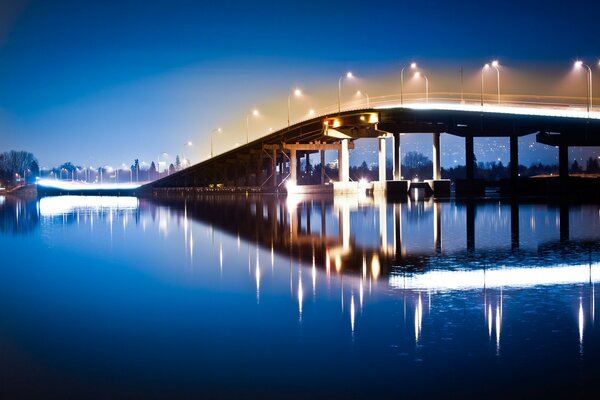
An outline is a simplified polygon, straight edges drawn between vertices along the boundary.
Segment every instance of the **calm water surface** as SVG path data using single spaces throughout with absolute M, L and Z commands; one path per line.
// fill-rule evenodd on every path
M 488 201 L 467 203 L 424 200 L 392 204 L 370 198 L 313 199 L 231 196 L 147 200 L 134 198 L 63 196 L 28 200 L 0 196 L 0 389 L 4 396 L 48 398 L 81 397 L 208 398 L 303 398 L 528 397 L 559 393 L 563 398 L 590 397 L 598 390 L 597 375 L 600 370 L 600 327 L 595 328 L 595 286 L 600 279 L 600 207 L 596 205 L 534 204 Z

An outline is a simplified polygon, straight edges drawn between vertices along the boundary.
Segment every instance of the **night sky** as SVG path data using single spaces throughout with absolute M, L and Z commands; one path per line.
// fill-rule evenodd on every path
M 134 158 L 147 161 L 155 160 L 160 153 L 180 154 L 197 163 L 209 154 L 209 132 L 219 126 L 224 132 L 216 138 L 215 149 L 217 153 L 245 140 L 245 115 L 256 107 L 263 116 L 251 121 L 251 137 L 285 125 L 287 94 L 299 85 L 308 95 L 294 104 L 296 119 L 308 108 L 319 109 L 336 103 L 338 77 L 350 69 L 360 78 L 346 89 L 347 101 L 356 89 L 368 90 L 373 95 L 395 94 L 401 66 L 415 59 L 428 69 L 432 90 L 452 88 L 459 66 L 465 66 L 465 81 L 474 82 L 481 64 L 498 57 L 506 68 L 507 92 L 545 91 L 544 95 L 559 92 L 585 96 L 585 77 L 573 76 L 572 63 L 579 57 L 596 66 L 600 54 L 599 27 L 600 4 L 596 1 L 564 2 L 551 1 L 503 2 L 459 1 L 368 1 L 302 1 L 207 2 L 199 1 L 23 1 L 3 0 L 0 4 L 0 150 L 20 149 L 32 151 L 46 167 L 68 161 L 89 166 L 130 164 Z M 508 152 L 493 149 L 498 143 L 485 141 L 478 145 L 480 161 L 508 160 Z M 554 162 L 556 150 L 535 148 L 522 156 L 521 163 Z M 430 136 L 408 138 L 406 151 L 416 149 L 429 152 Z M 553 78 L 527 88 L 520 83 L 547 74 Z M 454 149 L 444 152 L 443 165 L 458 162 Z M 527 149 L 532 139 L 525 138 L 520 145 Z M 600 68 L 595 67 L 596 81 L 600 83 Z M 600 94 L 600 84 L 593 89 Z

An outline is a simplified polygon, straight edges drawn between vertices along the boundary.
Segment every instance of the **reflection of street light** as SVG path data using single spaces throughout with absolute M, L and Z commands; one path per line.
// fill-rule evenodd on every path
M 254 116 L 255 117 L 259 116 L 259 111 L 255 109 L 252 112 L 252 114 L 247 114 L 246 117 L 246 142 L 248 145 L 249 141 L 249 119 L 250 115 Z
M 343 75 L 339 78 L 338 83 L 338 113 L 342 112 L 341 111 L 341 82 L 344 77 L 349 78 L 347 79 L 353 78 L 353 76 L 352 72 L 347 72 L 346 75 Z
M 403 76 L 404 70 L 406 67 L 405 65 L 401 70 L 401 106 L 403 103 L 403 96 L 404 88 L 403 81 L 404 83 Z M 411 70 L 412 69 L 416 69 L 417 68 L 417 64 L 414 62 L 413 61 L 410 65 Z
M 291 92 L 288 96 L 288 105 L 287 124 L 289 130 L 290 124 L 291 104 L 291 98 L 292 94 Z M 293 91 L 294 96 L 298 97 L 302 96 L 302 91 L 298 88 Z
M 588 89 L 587 90 L 588 97 L 587 108 L 588 116 L 593 104 L 592 97 L 592 71 L 589 65 L 585 64 L 580 60 L 577 60 L 574 65 L 576 69 L 580 69 L 585 66 L 588 70 L 588 80 L 587 84 Z M 600 61 L 599 64 L 600 66 Z
M 420 78 L 421 76 L 422 75 L 425 80 L 425 87 L 426 101 L 428 104 L 429 100 L 429 89 L 428 78 L 425 74 L 421 74 L 418 70 L 416 73 L 415 71 L 415 78 Z
M 361 92 L 360 90 L 356 92 L 356 95 L 359 96 L 364 95 L 366 98 L 366 107 L 369 108 L 370 108 L 370 99 L 368 93 L 364 92 Z
M 222 131 L 221 128 L 215 128 L 217 129 L 213 129 L 210 134 L 210 143 L 211 145 L 210 150 L 211 148 L 210 157 L 212 158 L 214 154 L 213 153 L 213 137 L 215 132 L 218 133 L 219 133 Z
M 484 72 L 491 67 L 490 66 L 490 65 L 486 63 L 482 68 L 481 71 L 481 106 L 483 106 L 484 102 Z

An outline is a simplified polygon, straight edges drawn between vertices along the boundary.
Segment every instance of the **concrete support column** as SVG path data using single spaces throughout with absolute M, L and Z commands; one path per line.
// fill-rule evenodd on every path
M 474 164 L 475 160 L 474 151 L 474 138 L 471 136 L 465 136 L 465 150 L 466 172 L 466 180 L 474 180 Z
M 510 179 L 514 180 L 518 179 L 518 136 L 510 136 Z
M 380 137 L 378 140 L 379 145 L 378 148 L 379 150 L 378 157 L 379 181 L 382 182 L 386 181 L 386 149 L 385 138 Z
M 297 153 L 295 149 L 291 149 L 290 152 L 290 179 L 294 184 L 297 183 Z
M 320 183 L 323 185 L 325 182 L 325 152 L 324 150 L 320 150 Z
M 569 176 L 568 147 L 567 145 L 563 144 L 559 145 L 559 176 L 562 178 L 566 178 Z
M 432 133 L 433 162 L 433 180 L 441 180 L 441 161 L 440 136 L 440 132 Z
M 272 175 L 271 182 L 271 186 L 276 188 L 277 184 L 277 152 L 274 148 L 272 151 L 271 149 L 271 171 L 270 171 Z
M 339 181 L 345 183 L 349 182 L 349 152 L 348 148 L 349 144 L 349 139 L 341 139 L 341 147 L 338 153 L 338 167 Z
M 400 139 L 400 133 L 394 133 L 393 136 L 393 180 L 397 181 L 401 179 L 401 162 Z

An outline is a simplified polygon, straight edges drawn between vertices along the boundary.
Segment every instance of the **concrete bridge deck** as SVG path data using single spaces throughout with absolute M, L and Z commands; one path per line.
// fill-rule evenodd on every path
M 401 181 L 400 141 L 403 133 L 432 134 L 433 180 L 429 183 L 435 194 L 448 195 L 450 188 L 449 183 L 441 180 L 441 159 L 440 134 L 445 133 L 465 138 L 466 180 L 456 187 L 462 193 L 480 193 L 481 187 L 475 180 L 474 137 L 508 137 L 510 142 L 510 179 L 518 182 L 518 137 L 536 133 L 537 142 L 559 147 L 559 175 L 564 181 L 568 179 L 568 146 L 600 146 L 600 116 L 586 117 L 579 112 L 569 113 L 564 110 L 544 110 L 536 108 L 497 107 L 451 106 L 443 107 L 438 104 L 422 104 L 413 106 L 369 108 L 326 114 L 289 126 L 149 184 L 148 189 L 201 187 L 222 190 L 230 188 L 246 187 L 253 191 L 272 192 L 285 192 L 302 191 L 298 158 L 320 152 L 321 164 L 320 184 L 329 182 L 324 170 L 325 151 L 337 151 L 339 177 L 333 184 L 333 191 L 345 193 L 359 191 L 358 183 L 349 179 L 349 153 L 354 141 L 363 138 L 379 138 L 379 181 L 372 184 L 375 190 L 387 191 L 391 188 L 405 192 L 409 187 L 408 183 L 391 185 L 386 181 L 385 170 L 386 138 L 393 138 L 393 182 Z

